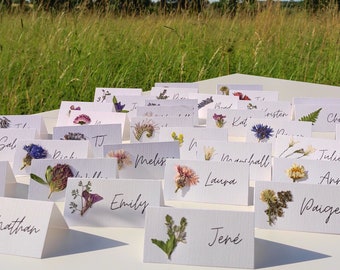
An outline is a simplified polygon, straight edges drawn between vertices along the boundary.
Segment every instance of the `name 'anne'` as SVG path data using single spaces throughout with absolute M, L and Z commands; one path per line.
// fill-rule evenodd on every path
M 335 178 L 332 177 L 330 172 L 328 172 L 324 175 L 320 176 L 321 180 L 318 184 L 324 184 L 324 183 L 329 185 L 333 184 L 338 185 L 340 183 L 340 179 L 339 177 Z

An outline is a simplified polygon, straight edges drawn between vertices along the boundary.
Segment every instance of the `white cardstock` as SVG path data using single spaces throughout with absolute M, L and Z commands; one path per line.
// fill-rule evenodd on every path
M 299 137 L 312 137 L 312 124 L 309 122 L 295 121 L 274 119 L 264 118 L 260 119 L 256 118 L 249 119 L 249 121 L 246 133 L 246 142 L 273 142 L 275 138 L 280 135 L 289 135 Z M 268 130 L 268 138 L 262 136 L 263 129 Z
M 28 152 L 24 150 L 24 146 L 39 146 L 46 151 L 46 157 L 43 159 L 54 159 L 58 160 L 65 159 L 71 159 L 86 158 L 91 157 L 89 154 L 89 142 L 84 140 L 80 141 L 53 140 L 21 140 L 17 142 L 17 149 L 15 153 L 13 165 L 13 171 L 15 175 L 25 175 L 29 174 L 31 166 L 28 165 L 24 166 L 24 159 L 27 158 Z
M 139 96 L 143 93 L 141 88 L 116 88 L 96 87 L 95 92 L 94 98 L 94 102 L 101 103 L 112 103 L 113 97 L 116 96 Z
M 7 198 L 0 198 L 0 253 L 12 255 L 39 258 L 48 257 L 48 252 L 53 252 L 53 248 L 63 243 L 58 243 L 58 238 L 51 236 L 52 233 L 59 236 L 64 235 L 68 232 L 68 227 L 64 219 L 57 206 L 52 202 L 35 201 L 23 199 Z
M 254 111 L 233 109 L 232 110 L 216 109 L 208 109 L 207 114 L 207 118 L 206 123 L 207 127 L 212 128 L 227 128 L 228 132 L 228 136 L 235 137 L 246 137 L 247 131 L 249 127 L 249 123 L 250 119 L 254 117 L 259 118 L 264 117 L 264 112 L 258 110 Z
M 195 82 L 156 82 L 154 86 L 157 87 L 170 88 L 168 87 L 177 88 L 199 88 L 199 84 Z
M 8 197 L 12 195 L 13 194 L 16 183 L 16 179 L 13 173 L 10 165 L 8 161 L 0 161 L 0 197 L 4 197 L 6 196 Z
M 253 181 L 257 180 L 266 181 L 271 181 L 271 166 L 272 146 L 270 143 L 262 144 L 258 143 L 240 142 L 228 142 L 224 143 L 216 141 L 207 141 L 199 140 L 197 146 L 198 151 L 197 154 L 197 160 L 208 160 L 224 162 L 239 163 L 244 163 L 250 165 L 250 180 Z
M 121 124 L 108 124 L 106 125 L 90 125 L 70 126 L 54 127 L 53 130 L 52 140 L 88 140 L 94 157 L 103 157 L 103 145 L 108 144 L 118 144 L 122 143 L 122 139 Z
M 117 104 L 114 103 L 114 110 L 117 112 L 123 112 L 127 113 L 128 120 L 129 119 L 130 119 L 137 116 L 137 109 L 135 109 L 139 106 L 144 106 L 146 98 L 150 98 L 148 96 L 142 95 L 139 96 L 135 95 L 116 95 L 118 96 L 114 96 L 116 100 Z
M 48 170 L 53 170 L 60 171 L 57 166 L 58 164 L 67 166 L 71 172 L 68 177 L 83 178 L 94 178 L 98 179 L 107 178 L 117 178 L 117 163 L 116 159 L 100 158 L 95 159 L 77 159 L 51 160 L 33 160 L 31 168 L 29 189 L 28 190 L 28 198 L 38 200 L 61 201 L 65 201 L 65 189 L 67 185 L 67 181 L 65 184 L 59 182 L 62 187 L 62 190 L 58 185 L 58 180 L 62 177 L 55 173 L 56 177 L 51 175 L 48 179 L 47 174 Z M 55 190 L 53 187 L 56 185 Z M 37 178 L 40 178 L 38 182 Z
M 264 182 L 255 182 L 255 226 L 258 228 L 282 230 L 303 231 L 308 232 L 325 233 L 340 234 L 339 221 L 340 223 L 340 196 L 339 198 L 340 187 L 323 185 L 302 185 L 298 183 Z M 272 205 L 268 203 L 270 198 L 275 198 L 280 203 Z
M 259 91 L 263 90 L 263 85 L 249 84 L 230 84 L 225 83 L 221 84 L 217 84 L 216 87 L 216 93 L 218 94 L 225 95 L 229 95 L 229 91 L 232 90 L 237 90 L 239 91 L 248 90 L 246 91 L 251 90 Z
M 37 136 L 36 129 L 32 128 L 19 129 L 17 128 L 7 128 L 5 129 L 0 129 L 0 161 L 6 161 L 13 162 L 15 157 L 16 152 L 18 147 L 20 147 L 20 140 L 25 140 L 29 139 L 33 140 L 37 138 Z
M 273 157 L 286 158 L 309 159 L 332 161 L 340 161 L 340 145 L 339 141 L 329 139 L 306 137 L 300 137 L 284 135 L 278 135 L 273 144 Z
M 198 86 L 197 88 L 191 87 L 174 87 L 170 86 L 172 87 L 152 87 L 149 95 L 158 99 L 187 99 L 190 93 L 198 93 Z
M 232 211 L 210 210 L 193 209 L 162 207 L 150 207 L 147 211 L 145 227 L 143 262 L 148 263 L 179 264 L 186 265 L 194 265 L 216 267 L 225 267 L 254 268 L 255 241 L 254 234 L 254 212 L 240 212 Z M 166 224 L 169 220 L 172 224 L 171 228 L 178 226 L 182 228 L 182 234 L 176 237 L 177 246 L 167 252 L 160 248 L 161 244 L 167 242 L 169 238 L 168 229 Z
M 104 157 L 112 157 L 117 158 L 118 166 L 118 172 L 119 178 L 146 179 L 164 179 L 164 170 L 167 158 L 179 158 L 180 156 L 179 147 L 178 142 L 172 141 L 174 142 L 161 142 L 139 143 L 108 145 L 104 145 Z
M 200 127 L 161 127 L 160 132 L 159 141 L 178 141 L 180 148 L 180 155 L 181 159 L 197 160 L 197 140 L 209 140 L 212 138 L 217 141 L 226 142 L 228 141 L 228 133 L 227 129 L 220 129 Z
M 36 129 L 37 134 L 37 138 L 43 139 L 47 139 L 48 138 L 48 134 L 46 126 L 44 121 L 41 115 L 37 114 L 32 114 L 34 115 L 0 115 L 0 129 L 5 128 L 11 128 Z
M 316 160 L 296 159 L 274 158 L 273 161 L 272 177 L 272 181 L 279 182 L 295 182 L 309 184 L 331 185 L 340 186 L 340 166 L 337 166 L 332 162 Z
M 145 221 L 145 215 L 148 208 L 152 206 L 164 206 L 164 201 L 162 191 L 162 184 L 160 180 L 132 179 L 86 179 L 70 178 L 66 192 L 66 198 L 64 212 L 65 219 L 69 226 L 83 226 L 106 227 L 144 227 Z
M 165 200 L 188 201 L 207 203 L 229 204 L 236 205 L 249 205 L 248 192 L 249 186 L 249 164 L 237 164 L 208 161 L 187 160 L 179 159 L 168 159 L 166 164 L 164 178 L 164 196 Z M 190 177 L 185 178 L 188 174 Z

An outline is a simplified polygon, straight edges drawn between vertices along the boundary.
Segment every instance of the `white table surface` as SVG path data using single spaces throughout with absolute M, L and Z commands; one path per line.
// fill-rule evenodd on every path
M 117 270 L 121 269 L 180 270 L 186 270 L 190 269 L 199 270 L 217 269 L 212 267 L 205 267 L 163 264 L 143 263 L 143 251 L 144 229 L 126 228 L 71 227 L 61 246 L 55 247 L 50 257 L 39 259 L 0 254 L 0 270 L 16 269 L 35 270 L 70 269 L 79 270 L 96 269 L 101 270 L 108 269 Z M 340 235 L 323 234 L 273 230 L 255 229 L 255 265 L 258 270 L 262 268 L 269 269 L 340 269 Z M 200 93 L 215 93 L 216 83 L 262 84 L 265 90 L 272 90 L 279 91 L 280 100 L 291 100 L 292 96 L 309 97 L 335 97 L 340 98 L 340 87 L 314 84 L 238 74 L 226 76 L 199 82 Z M 167 205 L 179 207 L 208 208 L 247 211 L 253 211 L 253 206 L 234 206 L 185 203 L 186 202 L 172 203 L 166 202 Z M 42 113 L 48 130 L 52 134 L 58 110 Z M 58 207 L 63 211 L 63 203 L 57 203 Z M 323 134 L 315 134 L 315 136 L 323 136 Z

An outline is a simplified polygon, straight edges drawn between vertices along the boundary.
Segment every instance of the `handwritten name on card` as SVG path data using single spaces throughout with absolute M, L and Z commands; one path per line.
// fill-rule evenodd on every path
M 68 179 L 72 177 L 83 178 L 94 178 L 98 179 L 107 178 L 115 178 L 117 175 L 117 159 L 101 158 L 97 158 L 95 159 L 65 159 L 61 161 L 59 160 L 33 160 L 30 176 L 30 183 L 28 193 L 28 199 L 57 201 L 65 201 L 65 190 L 68 183 Z
M 66 220 L 69 225 L 78 226 L 123 227 L 144 227 L 145 217 L 147 209 L 152 206 L 161 206 L 165 203 L 161 200 L 162 196 L 162 190 L 161 181 L 140 179 L 136 180 L 130 179 L 105 179 L 107 180 L 89 178 L 85 179 L 71 178 L 67 186 L 64 214 Z
M 94 98 L 94 102 L 103 103 L 112 103 L 114 95 L 115 96 L 123 95 L 128 96 L 139 96 L 143 93 L 141 88 L 114 88 L 100 87 L 96 87 L 95 92 Z
M 271 181 L 271 165 L 272 147 L 270 143 L 266 144 L 253 143 L 243 142 L 231 142 L 223 143 L 216 141 L 198 141 L 198 145 L 197 160 L 209 160 L 222 162 L 241 163 L 248 164 L 250 167 L 250 180 L 256 180 Z
M 192 107 L 184 105 L 176 105 L 172 106 L 147 106 L 137 107 L 137 116 L 142 117 L 176 117 L 180 119 L 178 120 L 185 119 L 190 119 L 192 126 L 195 122 L 194 118 L 195 116 Z
M 163 179 L 164 175 L 164 170 L 167 158 L 179 158 L 179 147 L 178 142 L 172 141 L 174 142 L 161 142 L 139 143 L 108 145 L 104 145 L 104 157 L 113 157 L 117 158 L 118 166 L 118 172 L 119 178 L 154 179 Z
M 169 159 L 166 165 L 164 177 L 165 182 L 164 187 L 164 194 L 165 200 L 192 201 L 198 202 L 228 204 L 248 205 L 249 169 L 249 165 L 245 164 L 236 164 L 208 161 Z
M 255 182 L 255 226 L 259 228 L 285 230 L 289 230 L 311 232 L 340 234 L 340 229 L 338 225 L 340 221 L 340 200 L 338 195 L 340 191 L 340 187 L 323 185 L 302 185 L 298 183 L 262 182 Z M 277 204 L 271 204 L 270 201 L 276 198 Z
M 48 234 L 53 233 L 53 229 L 63 233 L 67 232 L 68 227 L 57 207 L 51 202 L 34 201 L 21 199 L 7 198 L 0 198 L 0 253 L 5 254 L 38 258 L 42 258 L 44 255 L 44 251 L 49 245 L 49 249 L 53 249 L 52 245 L 59 244 L 48 241 Z
M 150 92 L 150 96 L 155 97 L 158 99 L 187 99 L 189 94 L 192 93 L 198 93 L 198 86 L 197 88 L 191 87 L 186 87 L 180 88 L 174 87 L 170 86 L 172 87 L 152 87 Z
M 162 207 L 150 207 L 147 212 L 145 228 L 143 261 L 147 263 L 181 264 L 186 265 L 195 265 L 215 267 L 229 267 L 254 268 L 254 213 L 248 212 L 240 212 L 208 210 Z M 176 244 L 166 249 L 164 243 L 169 242 L 172 235 Z M 174 233 L 174 226 L 179 227 L 179 233 Z
M 85 140 L 89 141 L 94 157 L 103 157 L 103 145 L 108 144 L 117 144 L 122 143 L 122 139 L 121 124 L 108 124 L 106 125 L 90 125 L 72 126 L 54 127 L 53 131 L 52 140 Z

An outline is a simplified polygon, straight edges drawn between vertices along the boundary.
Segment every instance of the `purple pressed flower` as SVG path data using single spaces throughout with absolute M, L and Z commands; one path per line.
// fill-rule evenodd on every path
M 125 104 L 122 105 L 121 102 L 116 102 L 118 103 L 114 103 L 114 105 L 116 112 L 122 112 L 125 106 Z
M 87 115 L 85 114 L 81 114 L 77 116 L 73 121 L 73 123 L 82 125 L 86 124 L 90 124 L 91 122 L 91 118 Z
M 81 215 L 82 215 L 90 208 L 91 208 L 93 204 L 97 202 L 102 200 L 104 198 L 97 194 L 94 194 L 90 193 L 86 190 L 85 189 L 82 193 L 82 198 L 84 199 L 85 203 L 81 211 Z
M 23 166 L 20 168 L 22 169 L 26 167 L 26 166 L 30 166 L 31 164 L 32 159 L 42 159 L 47 157 L 47 151 L 40 146 L 35 144 L 31 144 L 29 145 L 25 145 L 23 148 L 27 153 L 24 159 L 23 160 Z
M 81 110 L 81 108 L 79 107 L 80 106 L 76 107 L 73 105 L 71 105 L 70 108 L 70 110 Z
M 260 141 L 267 140 L 274 135 L 273 134 L 274 131 L 270 126 L 261 124 L 257 124 L 252 127 L 251 131 L 254 132 L 254 136 Z
M 217 115 L 218 114 L 214 113 L 213 118 L 215 120 L 216 126 L 220 128 L 224 126 L 223 125 L 225 124 L 224 118 L 225 118 L 227 117 L 221 114 Z

